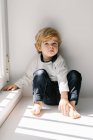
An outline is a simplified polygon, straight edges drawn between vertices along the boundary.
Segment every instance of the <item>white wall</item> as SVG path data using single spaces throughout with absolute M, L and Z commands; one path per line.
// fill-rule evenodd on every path
M 69 69 L 76 69 L 80 71 L 82 75 L 83 79 L 82 83 L 81 94 L 83 96 L 88 96 L 93 94 L 92 76 L 93 70 L 93 62 L 92 64 L 93 56 L 92 54 L 93 50 L 93 0 L 7 0 L 8 12 L 9 41 L 10 65 L 10 81 L 13 82 L 15 81 L 22 76 L 26 69 L 32 57 L 36 50 L 34 48 L 34 37 L 38 30 L 43 27 L 47 26 L 51 26 L 56 28 L 61 34 L 63 39 L 63 43 L 61 47 L 61 51 L 62 51 L 69 67 Z

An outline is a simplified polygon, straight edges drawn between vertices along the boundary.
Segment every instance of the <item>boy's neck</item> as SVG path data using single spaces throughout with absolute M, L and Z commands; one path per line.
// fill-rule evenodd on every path
M 48 59 L 43 57 L 42 53 L 41 55 L 41 61 L 44 62 L 50 62 L 50 61 L 54 62 L 57 58 L 57 54 L 54 56 Z

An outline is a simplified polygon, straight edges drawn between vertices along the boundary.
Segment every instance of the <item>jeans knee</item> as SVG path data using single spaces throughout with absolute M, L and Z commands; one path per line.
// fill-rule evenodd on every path
M 33 75 L 33 81 L 34 79 L 36 83 L 37 80 L 39 82 L 40 81 L 44 81 L 48 76 L 47 72 L 43 69 L 38 69 L 40 70 L 35 71 Z
M 82 79 L 81 73 L 75 70 L 71 70 L 68 74 L 67 76 L 68 78 L 72 78 L 73 80 L 77 80 L 81 81 Z
M 36 70 L 33 75 L 35 76 L 38 75 L 39 76 L 43 74 L 43 70 L 41 69 L 37 70 Z
M 40 70 L 35 71 L 33 75 L 36 76 L 40 76 L 45 74 L 47 72 L 43 69 L 38 69 Z

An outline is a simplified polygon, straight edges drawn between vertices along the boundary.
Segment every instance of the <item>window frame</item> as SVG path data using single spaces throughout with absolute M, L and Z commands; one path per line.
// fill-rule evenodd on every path
M 7 0 L 0 0 L 0 90 L 9 80 L 9 49 L 8 34 L 8 23 L 7 8 Z

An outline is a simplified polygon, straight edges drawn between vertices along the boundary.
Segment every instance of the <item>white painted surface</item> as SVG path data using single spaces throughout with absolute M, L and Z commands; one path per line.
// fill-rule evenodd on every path
M 32 106 L 33 106 L 32 101 L 29 97 L 23 97 L 22 99 L 15 108 L 10 115 L 6 121 L 2 126 L 0 129 L 0 139 L 3 140 L 46 140 L 88 140 L 92 140 L 93 138 L 93 107 L 90 105 L 93 103 L 93 99 L 89 98 L 80 98 L 79 105 L 78 103 L 77 109 L 80 113 L 81 114 L 81 118 L 79 119 L 73 119 L 64 116 L 58 111 L 57 106 L 44 106 L 42 111 L 41 116 L 36 117 L 31 114 L 31 110 Z
M 30 62 L 31 57 L 32 58 L 36 51 L 34 47 L 34 37 L 39 29 L 46 26 L 51 26 L 56 28 L 61 34 L 63 39 L 63 43 L 61 47 L 61 51 L 62 51 L 69 67 L 69 69 L 76 69 L 80 71 L 83 77 L 81 93 L 82 96 L 89 96 L 93 94 L 93 75 L 92 77 L 93 69 L 93 62 L 92 64 L 93 56 L 93 4 L 93 0 L 7 0 L 8 8 L 8 12 L 9 42 L 9 46 L 10 52 L 9 50 L 10 58 L 10 81 L 13 82 L 20 78 L 24 73 L 26 69 Z
M 7 118 L 13 109 L 20 100 L 22 96 L 22 94 L 20 90 L 15 90 L 17 91 L 5 91 L 7 92 L 4 91 L 0 92 L 0 128 L 4 122 Z
M 7 28 L 8 30 L 7 25 L 8 27 L 7 22 L 7 17 L 6 4 L 6 0 L 0 0 L 0 90 L 5 84 L 6 82 L 7 84 L 9 74 L 8 76 L 8 73 L 9 72 L 8 69 L 7 65 L 8 66 L 7 64 L 8 60 L 7 62 L 7 57 L 5 57 L 9 55 L 7 55 L 8 53 L 8 32 Z

